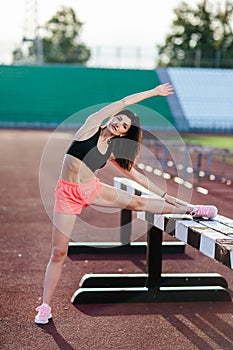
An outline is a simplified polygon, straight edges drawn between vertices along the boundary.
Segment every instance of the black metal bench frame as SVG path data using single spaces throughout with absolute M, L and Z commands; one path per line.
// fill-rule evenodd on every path
M 227 282 L 219 273 L 206 273 L 162 274 L 163 236 L 163 230 L 153 225 L 153 214 L 146 213 L 146 221 L 148 222 L 146 251 L 147 257 L 147 273 L 143 274 L 85 274 L 80 282 L 80 287 L 76 290 L 71 299 L 72 304 L 121 303 L 130 303 L 137 302 L 141 303 L 160 302 L 193 302 L 197 301 L 201 302 L 212 301 L 232 301 L 227 286 Z M 122 221 L 127 222 L 131 217 L 127 210 L 122 210 Z M 119 252 L 125 248 L 120 247 Z

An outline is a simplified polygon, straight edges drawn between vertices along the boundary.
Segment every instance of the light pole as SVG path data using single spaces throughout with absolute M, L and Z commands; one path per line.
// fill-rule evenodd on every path
M 43 42 L 39 36 L 38 35 L 34 38 L 29 38 L 23 37 L 23 42 L 31 42 L 35 44 L 36 50 L 36 64 L 38 65 L 42 65 L 43 63 Z

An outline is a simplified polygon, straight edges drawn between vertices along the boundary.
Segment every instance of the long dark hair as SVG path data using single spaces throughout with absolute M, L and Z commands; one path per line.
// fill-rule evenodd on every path
M 120 137 L 116 137 L 112 139 L 113 146 L 112 151 L 116 162 L 123 168 L 129 170 L 131 169 L 139 152 L 142 138 L 142 132 L 140 124 L 140 120 L 138 116 L 129 110 L 122 110 L 115 115 L 120 115 L 122 114 L 127 116 L 131 121 L 131 125 L 125 136 Z

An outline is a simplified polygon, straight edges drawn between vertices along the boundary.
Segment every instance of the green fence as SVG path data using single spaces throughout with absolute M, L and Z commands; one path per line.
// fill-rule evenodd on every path
M 51 125 L 56 126 L 78 111 L 85 109 L 91 106 L 112 102 L 130 94 L 151 88 L 161 83 L 155 70 L 111 69 L 79 67 L 77 66 L 55 66 L 0 66 L 0 126 L 13 127 L 31 126 L 44 127 Z M 142 125 L 156 128 L 156 126 L 162 123 L 162 118 L 157 118 L 158 114 L 162 115 L 165 119 L 174 124 L 173 118 L 165 98 L 160 97 L 156 97 L 144 101 L 138 105 L 148 107 L 145 111 L 140 107 Z M 78 112 L 77 115 L 77 123 L 82 124 L 87 115 Z

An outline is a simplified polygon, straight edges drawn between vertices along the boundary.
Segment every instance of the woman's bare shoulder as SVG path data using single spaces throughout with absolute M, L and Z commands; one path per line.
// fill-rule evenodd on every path
M 100 126 L 94 126 L 86 125 L 84 124 L 76 133 L 74 137 L 74 140 L 81 141 L 83 141 L 90 138 L 91 137 L 98 131 L 99 127 Z

